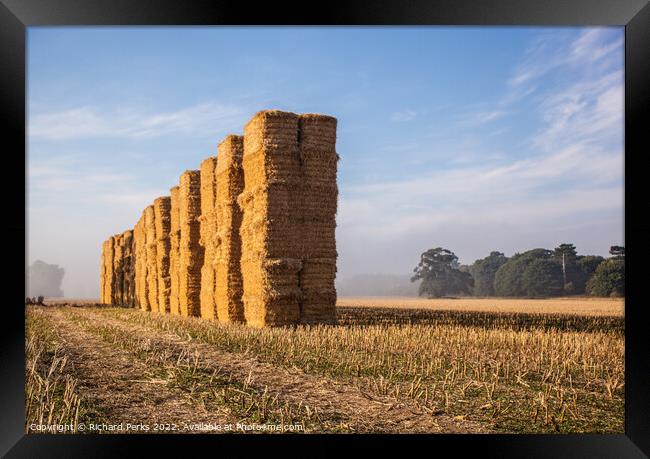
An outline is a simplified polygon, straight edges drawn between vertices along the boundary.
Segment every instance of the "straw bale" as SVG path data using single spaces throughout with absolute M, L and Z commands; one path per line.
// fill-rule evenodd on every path
M 146 311 L 151 311 L 151 305 L 149 302 L 149 296 L 147 280 L 147 257 L 146 242 L 145 219 L 145 212 L 143 211 L 139 220 L 135 227 L 134 234 L 136 259 L 135 268 L 135 290 L 136 298 L 139 308 Z
M 303 268 L 300 274 L 300 282 L 303 295 L 303 299 L 301 305 L 301 323 L 335 323 L 336 313 L 335 307 L 336 301 L 335 279 L 336 277 L 336 258 L 313 258 L 303 260 Z
M 147 277 L 148 299 L 152 312 L 159 312 L 158 295 L 158 281 L 157 258 L 157 244 L 154 205 L 149 205 L 145 210 L 145 233 L 147 265 Z
M 171 244 L 170 240 L 171 220 L 171 198 L 168 196 L 157 198 L 154 202 L 156 241 L 156 263 L 157 273 L 158 307 L 160 313 L 170 313 L 170 292 L 171 288 L 170 265 L 170 252 Z
M 216 187 L 215 226 L 217 230 L 214 242 L 215 252 L 214 260 L 216 289 L 215 296 L 218 320 L 223 323 L 240 322 L 244 321 L 244 309 L 242 301 L 243 286 L 240 266 L 241 248 L 241 241 L 239 232 L 242 219 L 242 212 L 236 200 L 243 190 L 244 182 L 242 165 L 243 147 L 243 136 L 229 135 L 219 144 L 216 169 Z
M 105 266 L 104 268 L 105 260 L 105 243 L 103 241 L 100 256 L 100 272 L 99 289 L 100 293 L 99 294 L 100 298 L 99 299 L 100 303 L 104 303 L 104 286 Z
M 204 250 L 204 259 L 201 271 L 200 314 L 202 318 L 211 319 L 216 319 L 215 289 L 216 287 L 214 261 L 215 253 L 216 224 L 215 213 L 216 191 L 216 182 L 215 169 L 217 160 L 216 157 L 210 157 L 201 162 L 200 169 L 200 188 L 201 214 L 199 218 L 200 224 L 200 243 Z
M 304 296 L 300 306 L 302 323 L 331 323 L 335 321 L 336 290 L 335 285 L 337 255 L 335 237 L 338 188 L 336 183 L 338 155 L 335 148 L 337 122 L 336 118 L 324 115 L 310 114 L 302 114 L 299 118 L 299 146 L 303 177 L 302 190 L 303 196 L 302 207 L 303 219 L 302 236 L 302 252 L 303 268 L 300 273 L 300 284 Z
M 200 272 L 201 277 L 200 290 L 200 317 L 206 319 L 216 319 L 217 317 L 215 300 L 214 296 L 216 284 L 215 271 L 214 266 L 210 263 L 206 263 L 204 258 L 204 262 Z M 209 254 L 209 252 L 204 252 L 204 255 Z
M 118 236 L 119 249 L 117 259 L 117 266 L 116 271 L 118 280 L 117 283 L 117 304 L 124 306 L 132 306 L 132 299 L 131 290 L 133 283 L 133 273 L 131 265 L 132 256 L 133 230 L 126 230 Z
M 256 113 L 246 125 L 244 129 L 244 156 L 250 155 L 255 153 L 262 149 L 269 148 L 275 148 L 281 151 L 296 148 L 298 124 L 298 119 L 296 114 L 277 110 L 266 110 Z
M 171 205 L 170 220 L 170 297 L 170 310 L 171 314 L 180 315 L 178 290 L 179 286 L 179 254 L 180 234 L 179 211 L 179 187 L 176 186 L 170 189 L 171 197 L 170 201 Z
M 123 241 L 123 258 L 122 267 L 123 275 L 122 302 L 125 306 L 135 307 L 135 284 L 134 277 L 135 273 L 134 238 L 134 231 L 130 229 L 122 233 Z
M 302 175 L 298 142 L 298 115 L 279 111 L 264 111 L 256 114 L 244 128 L 244 149 L 242 163 L 244 178 L 244 189 L 237 201 L 242 211 L 242 221 L 240 229 L 241 245 L 241 271 L 243 279 L 243 300 L 245 321 L 252 326 L 279 325 L 297 323 L 300 318 L 300 301 L 302 296 L 299 283 L 299 277 L 302 242 L 300 232 L 302 227 L 301 188 Z
M 121 304 L 121 299 L 122 275 L 121 268 L 123 243 L 121 234 L 113 235 L 113 254 L 112 277 L 111 293 L 110 304 L 117 305 Z
M 139 248 L 140 242 L 140 219 L 136 223 L 133 230 L 133 267 L 134 275 L 133 273 L 134 285 L 134 306 L 137 308 L 142 309 L 140 297 L 140 278 L 139 280 L 140 270 Z
M 104 304 L 110 304 L 110 283 L 109 278 L 111 271 L 108 266 L 112 266 L 112 240 L 109 238 L 103 242 L 102 246 L 101 263 L 100 286 L 100 302 Z
M 181 316 L 200 316 L 201 269 L 203 265 L 203 248 L 200 244 L 200 223 L 198 219 L 201 211 L 200 188 L 200 170 L 184 171 L 180 178 L 179 193 L 179 221 L 180 231 L 179 254 L 179 301 Z
M 107 259 L 106 272 L 106 296 L 107 304 L 112 304 L 112 299 L 114 295 L 114 284 L 115 272 L 114 268 L 115 252 L 115 244 L 116 242 L 114 236 L 109 236 L 109 251 Z

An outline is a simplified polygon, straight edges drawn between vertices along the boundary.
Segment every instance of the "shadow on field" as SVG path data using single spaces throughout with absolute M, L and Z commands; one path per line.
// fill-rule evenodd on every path
M 624 334 L 624 317 L 618 316 L 593 316 L 566 314 L 553 314 L 496 312 L 453 311 L 438 311 L 427 309 L 407 309 L 370 307 L 346 307 L 338 306 L 337 311 L 338 326 L 405 325 L 451 325 L 474 326 L 497 329 L 527 330 L 536 328 L 547 329 L 555 329 L 559 331 L 597 332 L 608 331 Z
M 425 325 L 454 325 L 480 327 L 491 329 L 529 330 L 534 329 L 585 332 L 611 332 L 623 335 L 625 330 L 624 316 L 593 316 L 573 314 L 557 314 L 469 311 L 438 311 L 429 309 L 403 308 L 359 307 L 337 306 L 337 324 L 332 326 Z M 90 301 L 60 301 L 46 301 L 41 307 L 121 308 L 133 309 L 129 306 L 111 305 Z

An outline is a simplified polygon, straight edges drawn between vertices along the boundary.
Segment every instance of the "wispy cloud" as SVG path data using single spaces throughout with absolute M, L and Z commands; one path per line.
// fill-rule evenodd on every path
M 493 108 L 495 109 L 484 111 L 479 111 L 473 110 L 468 113 L 462 114 L 458 123 L 458 125 L 468 128 L 472 128 L 487 124 L 502 118 L 508 114 L 508 112 L 500 107 Z
M 393 113 L 392 112 L 391 119 L 392 121 L 397 122 L 405 122 L 413 120 L 417 115 L 417 112 L 413 110 L 407 109 L 405 110 L 397 111 Z
M 520 86 L 539 78 L 560 67 L 574 67 L 607 66 L 611 65 L 611 58 L 621 49 L 623 42 L 622 36 L 616 28 L 589 28 L 583 30 L 577 39 L 571 41 L 567 39 L 569 32 L 562 32 L 554 31 L 540 34 L 526 52 L 526 57 L 517 67 L 508 82 L 510 86 Z
M 159 196 L 167 194 L 167 188 L 157 188 L 141 181 L 137 174 L 130 173 L 118 164 L 108 166 L 81 164 L 75 155 L 62 155 L 52 158 L 31 160 L 27 169 L 28 201 L 32 210 L 38 208 L 42 210 L 44 202 L 51 209 L 58 209 L 62 212 L 72 213 L 80 205 L 88 205 L 105 209 L 109 207 L 119 208 L 121 213 L 136 213 Z
M 587 147 L 600 144 L 611 139 L 618 139 L 622 133 L 623 119 L 623 74 L 621 70 L 614 70 L 595 79 L 583 80 L 547 97 L 541 105 L 541 115 L 545 123 L 543 127 L 533 139 L 534 145 L 546 151 L 551 151 L 566 143 L 581 144 Z
M 193 135 L 213 132 L 216 126 L 239 129 L 247 114 L 243 109 L 234 106 L 211 102 L 159 113 L 146 112 L 136 108 L 125 108 L 105 113 L 96 108 L 87 106 L 60 111 L 40 113 L 30 116 L 28 123 L 28 134 L 31 139 L 62 140 L 96 138 L 145 138 L 183 134 Z

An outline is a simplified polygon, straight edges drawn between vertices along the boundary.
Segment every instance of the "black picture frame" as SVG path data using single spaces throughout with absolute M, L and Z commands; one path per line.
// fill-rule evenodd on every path
M 650 110 L 650 7 L 647 0 L 483 0 L 409 1 L 361 0 L 341 2 L 305 3 L 300 7 L 271 3 L 251 5 L 246 2 L 147 0 L 0 0 L 0 128 L 4 145 L 11 141 L 12 147 L 5 150 L 5 190 L 26 188 L 25 178 L 7 163 L 26 165 L 26 28 L 31 26 L 132 25 L 489 25 L 579 26 L 610 25 L 625 26 L 625 238 L 627 271 L 625 321 L 626 337 L 625 435 L 407 435 L 396 438 L 409 446 L 410 451 L 452 451 L 456 455 L 472 454 L 505 457 L 590 457 L 644 457 L 650 454 L 650 392 L 649 337 L 643 311 L 644 260 L 650 259 L 650 216 L 645 181 L 644 156 L 647 152 L 645 117 Z M 12 264 L 6 266 L 5 284 L 11 287 L 2 313 L 7 330 L 0 336 L 0 376 L 3 425 L 0 431 L 0 452 L 8 457 L 112 457 L 131 453 L 156 455 L 182 443 L 187 453 L 216 454 L 225 443 L 236 447 L 241 455 L 248 455 L 251 447 L 283 448 L 282 453 L 306 451 L 317 440 L 319 453 L 338 454 L 340 437 L 304 436 L 197 436 L 99 435 L 92 436 L 24 435 L 24 311 L 17 306 L 24 300 L 24 280 Z M 25 199 L 16 192 L 5 191 L 7 212 L 2 225 L 3 241 L 18 241 L 26 235 Z M 394 436 L 346 436 L 346 453 L 382 447 L 387 439 L 395 440 Z M 18 252 L 21 246 L 17 242 L 10 248 Z M 26 245 L 21 257 L 26 260 Z

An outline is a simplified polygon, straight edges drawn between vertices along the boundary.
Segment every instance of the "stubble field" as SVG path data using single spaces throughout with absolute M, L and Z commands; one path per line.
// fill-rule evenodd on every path
M 105 426 L 130 425 L 130 432 L 378 432 L 467 433 L 624 432 L 624 324 L 622 300 L 564 299 L 560 300 L 340 298 L 337 326 L 305 326 L 264 329 L 220 325 L 215 322 L 70 301 L 48 306 L 31 306 L 26 309 L 27 383 L 27 431 L 34 432 L 33 425 L 70 423 L 74 432 L 94 432 L 87 426 L 100 424 L 98 432 L 111 433 Z

